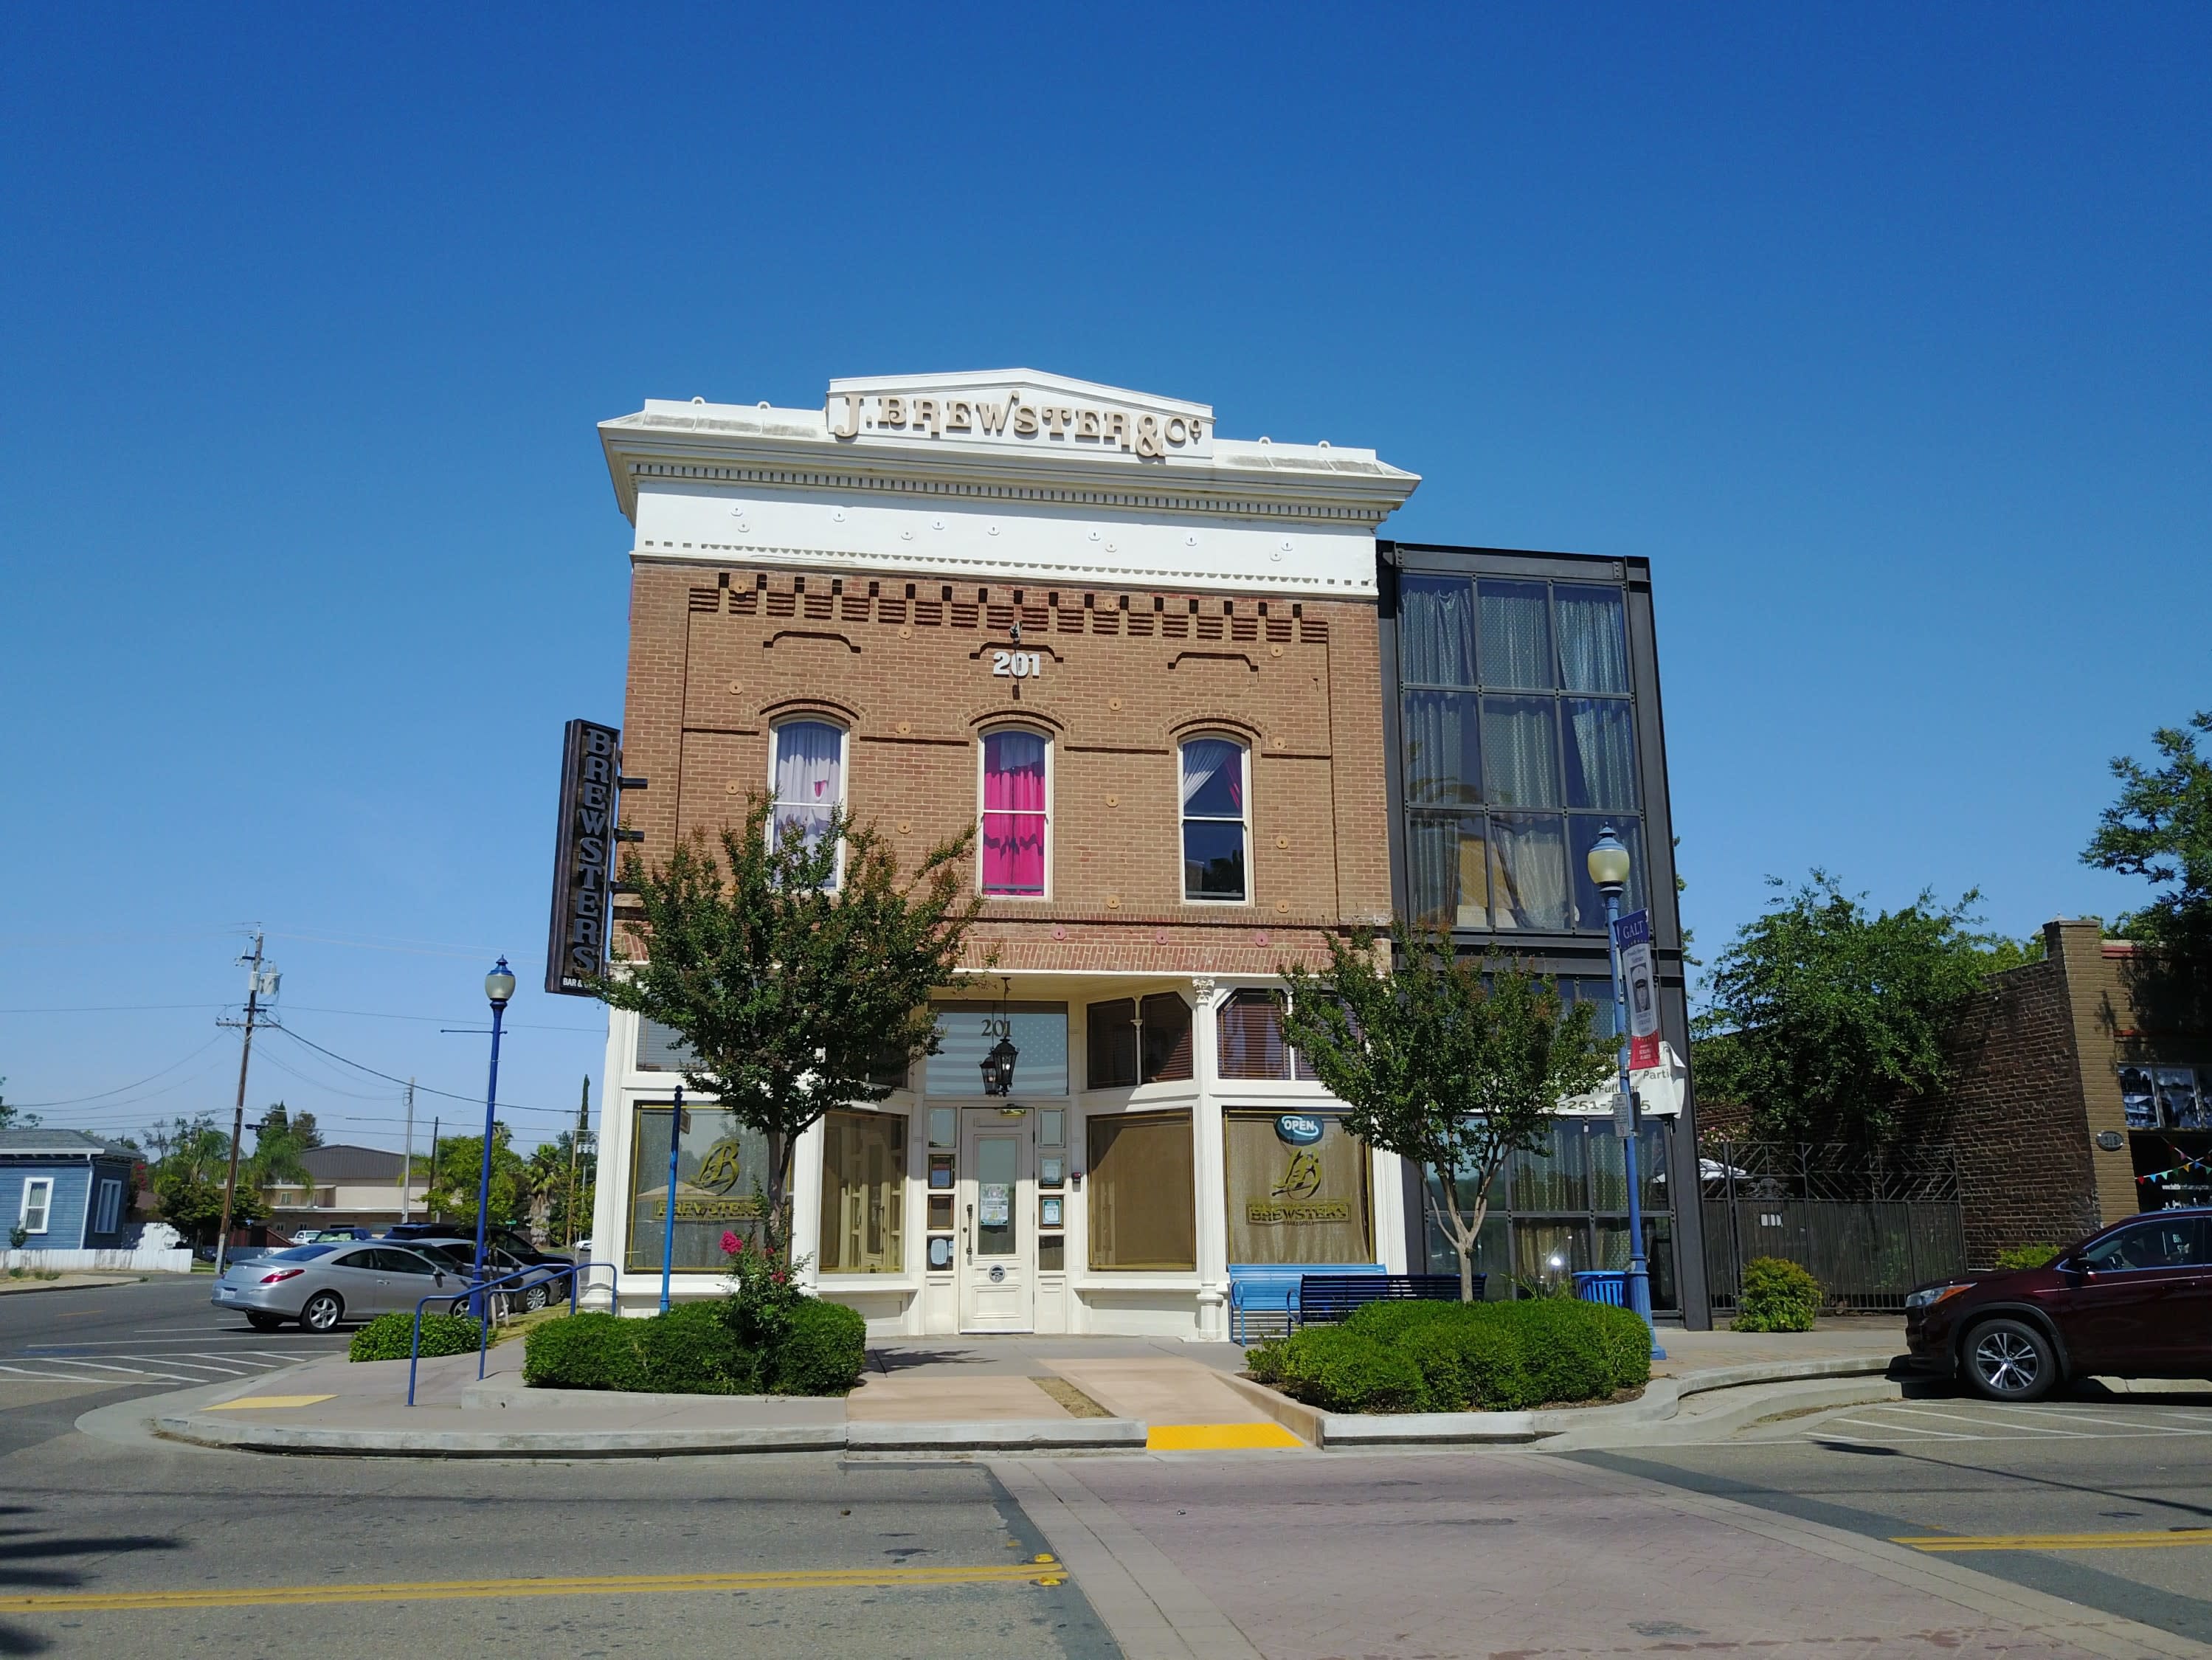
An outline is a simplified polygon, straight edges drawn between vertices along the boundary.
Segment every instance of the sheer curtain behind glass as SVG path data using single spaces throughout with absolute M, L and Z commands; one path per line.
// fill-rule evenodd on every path
M 1621 598 L 1617 590 L 1559 586 L 1555 589 L 1560 665 L 1565 689 L 1572 691 L 1626 694 L 1629 690 L 1626 655 Z
M 984 740 L 984 808 L 981 830 L 984 891 L 994 894 L 1041 895 L 1044 890 L 1046 853 L 1046 741 L 1041 734 L 1016 730 L 991 733 Z
M 1480 585 L 1480 674 L 1485 686 L 1549 690 L 1554 685 L 1547 590 L 1542 582 L 1483 581 Z
M 1474 683 L 1474 611 L 1473 585 L 1466 580 L 1410 576 L 1401 579 L 1399 592 L 1399 643 L 1401 682 L 1412 685 L 1472 686 Z
M 842 800 L 842 758 L 843 733 L 837 727 L 823 722 L 799 721 L 775 728 L 775 757 L 773 776 L 774 831 L 778 839 L 793 825 L 811 842 L 818 839 L 827 828 L 830 813 Z

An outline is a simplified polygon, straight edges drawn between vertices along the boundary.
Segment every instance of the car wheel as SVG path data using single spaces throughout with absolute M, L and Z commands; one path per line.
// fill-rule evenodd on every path
M 250 1327 L 258 1331 L 266 1332 L 276 1330 L 285 1323 L 282 1316 L 264 1312 L 248 1312 L 246 1316 Z
M 457 1316 L 469 1316 L 471 1310 L 470 1298 L 462 1298 L 456 1299 L 449 1304 L 447 1312 L 450 1315 Z
M 523 1294 L 523 1305 L 526 1312 L 534 1312 L 544 1310 L 550 1300 L 547 1286 L 542 1283 L 529 1286 Z
M 301 1326 L 311 1332 L 326 1333 L 334 1329 L 343 1317 L 342 1299 L 334 1292 L 325 1291 L 315 1293 L 305 1304 L 299 1317 Z
M 2051 1341 L 2035 1327 L 2014 1319 L 1994 1319 L 1977 1325 L 1968 1333 L 1964 1344 L 1965 1375 L 1977 1393 L 1994 1401 L 2021 1402 L 2041 1399 L 2058 1383 L 2058 1359 Z

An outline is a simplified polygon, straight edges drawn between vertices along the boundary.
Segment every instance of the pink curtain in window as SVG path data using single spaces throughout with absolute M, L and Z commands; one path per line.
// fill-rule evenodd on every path
M 1042 894 L 1044 884 L 1046 818 L 1046 744 L 1042 736 L 1024 731 L 988 733 L 984 743 L 983 885 L 987 893 Z

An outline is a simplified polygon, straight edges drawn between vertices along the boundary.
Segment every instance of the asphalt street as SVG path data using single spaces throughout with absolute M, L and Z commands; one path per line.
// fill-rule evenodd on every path
M 0 1655 L 198 1651 L 243 1656 L 463 1657 L 552 1651 L 572 1657 L 635 1654 L 1109 1657 L 1117 1651 L 1079 1590 L 1037 1559 L 1049 1548 L 988 1470 L 977 1464 L 843 1464 L 814 1456 L 532 1463 L 258 1458 L 145 1440 L 126 1444 L 75 1432 L 74 1420 L 90 1408 L 218 1377 L 213 1368 L 281 1365 L 343 1341 L 256 1332 L 208 1307 L 206 1278 L 195 1281 L 0 1297 Z M 110 1604 L 24 1609 L 9 1600 L 89 1594 Z
M 1932 1387 L 1905 1401 L 1826 1411 L 1713 1444 L 1571 1455 L 1590 1463 L 1881 1539 L 1918 1541 L 1912 1548 L 2014 1583 L 2205 1642 L 2212 1642 L 2212 1393 L 2107 1395 L 2092 1382 L 2062 1397 L 2029 1406 L 1999 1406 Z
M 1322 1657 L 1631 1653 L 1693 1645 L 1795 1653 L 1845 1640 L 1875 1652 L 2008 1652 L 2007 1599 L 2033 1590 L 2212 1643 L 2212 1397 L 2077 1395 L 2033 1408 L 1998 1408 L 1938 1394 L 1767 1422 L 1724 1441 L 1597 1453 L 1261 1454 L 895 1464 L 808 1456 L 532 1463 L 247 1456 L 73 1426 L 91 1408 L 267 1371 L 345 1341 L 254 1331 L 207 1306 L 207 1280 L 0 1297 L 0 1655 L 166 1651 L 480 1660 L 505 1653 L 1110 1657 L 1136 1606 L 1221 1640 L 1160 1651 Z M 1778 1536 L 1808 1521 L 1970 1572 L 2000 1601 L 1975 1616 L 1813 1554 Z M 1663 1493 L 1776 1523 L 1664 1516 Z

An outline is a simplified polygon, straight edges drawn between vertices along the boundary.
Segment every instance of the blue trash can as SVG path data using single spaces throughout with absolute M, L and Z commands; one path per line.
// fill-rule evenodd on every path
M 1628 1276 L 1626 1271 L 1577 1271 L 1572 1276 L 1575 1292 L 1579 1299 L 1626 1308 Z

